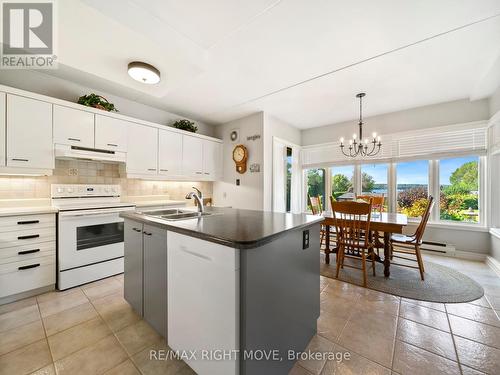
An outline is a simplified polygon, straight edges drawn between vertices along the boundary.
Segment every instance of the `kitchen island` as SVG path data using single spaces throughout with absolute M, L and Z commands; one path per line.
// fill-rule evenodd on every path
M 186 362 L 199 374 L 287 374 L 295 361 L 291 353 L 303 352 L 316 331 L 316 321 L 320 313 L 319 284 L 319 236 L 321 217 L 225 208 L 207 208 L 203 216 L 181 220 L 167 220 L 168 216 L 161 217 L 160 213 L 122 213 L 125 220 L 125 298 L 167 341 L 169 347 L 181 354 Z

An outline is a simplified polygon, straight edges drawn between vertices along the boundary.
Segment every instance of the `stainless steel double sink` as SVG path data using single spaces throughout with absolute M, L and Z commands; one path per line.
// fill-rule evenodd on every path
M 192 219 L 204 217 L 213 215 L 213 213 L 192 211 L 179 209 L 166 209 L 164 210 L 146 211 L 140 212 L 144 215 L 159 218 L 170 221 L 174 221 Z

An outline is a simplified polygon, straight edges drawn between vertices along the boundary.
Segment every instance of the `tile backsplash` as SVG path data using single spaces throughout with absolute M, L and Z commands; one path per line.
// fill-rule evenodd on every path
M 88 161 L 66 160 L 56 160 L 56 166 L 52 176 L 31 177 L 15 176 L 0 176 L 0 199 L 50 198 L 50 184 L 121 184 L 122 196 L 159 195 L 169 195 L 171 200 L 183 199 L 192 186 L 198 187 L 206 197 L 212 197 L 212 182 L 206 182 L 155 181 L 121 178 L 118 164 Z

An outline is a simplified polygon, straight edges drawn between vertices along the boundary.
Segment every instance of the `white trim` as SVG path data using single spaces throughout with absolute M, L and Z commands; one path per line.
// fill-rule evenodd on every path
M 467 251 L 456 250 L 455 253 L 455 257 L 461 259 L 469 260 L 474 261 L 485 262 L 488 256 L 487 254 Z
M 497 124 L 500 124 L 500 110 L 499 110 L 489 119 L 487 127 L 491 127 Z
M 494 258 L 490 256 L 487 256 L 486 259 L 486 263 L 500 278 L 500 262 Z
M 455 223 L 451 222 L 432 222 L 428 221 L 427 227 L 433 228 L 454 230 L 474 232 L 489 232 L 489 228 L 478 224 Z M 418 226 L 420 220 L 408 220 L 408 226 Z
M 500 228 L 490 228 L 489 231 L 490 234 L 494 237 L 498 239 L 500 239 Z
M 485 262 L 488 256 L 487 254 L 475 252 L 467 251 L 456 250 L 447 252 L 439 253 L 438 255 L 435 251 L 422 250 L 423 254 L 439 256 L 468 260 L 474 261 Z M 424 261 L 425 263 L 425 258 Z

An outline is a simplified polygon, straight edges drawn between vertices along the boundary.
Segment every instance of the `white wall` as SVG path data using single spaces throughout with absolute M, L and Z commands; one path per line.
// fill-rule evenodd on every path
M 90 88 L 45 73 L 27 70 L 0 70 L 0 84 L 37 93 L 72 102 L 76 102 L 80 96 L 91 93 L 95 93 L 103 96 L 111 102 L 114 103 L 120 114 L 161 124 L 170 125 L 179 118 L 185 118 L 185 117 L 157 108 L 128 99 L 120 97 L 104 92 L 98 88 Z M 210 136 L 214 136 L 214 127 L 210 125 L 197 121 L 195 121 L 198 127 L 198 133 Z
M 491 117 L 497 113 L 498 112 L 500 112 L 500 86 L 499 86 L 496 91 L 489 99 L 490 117 Z
M 263 210 L 263 196 L 264 186 L 263 169 L 264 171 L 263 145 L 264 113 L 261 112 L 215 127 L 215 136 L 224 140 L 223 152 L 223 160 L 224 176 L 222 181 L 215 182 L 213 188 L 213 199 L 215 205 L 224 206 L 230 206 L 234 208 Z M 247 148 L 249 153 L 249 157 L 247 165 L 247 172 L 243 174 L 236 173 L 235 164 L 232 158 L 232 153 L 234 146 L 238 143 L 233 143 L 230 139 L 230 132 L 234 129 L 239 129 L 240 135 L 239 143 L 244 144 Z M 250 165 L 254 163 L 260 164 L 260 172 L 250 172 Z M 247 136 L 260 135 L 260 139 L 252 141 L 247 140 Z M 236 186 L 236 179 L 240 179 L 240 186 Z
M 263 197 L 264 201 L 263 205 L 263 209 L 267 211 L 272 211 L 273 172 L 273 138 L 276 137 L 296 145 L 301 145 L 301 134 L 300 130 L 287 123 L 267 114 L 264 114 L 264 147 L 263 151 L 264 169 L 263 184 L 264 188 Z
M 491 235 L 491 240 L 490 245 L 491 251 L 490 255 L 498 261 L 500 262 L 500 238 L 497 237 L 493 235 Z
M 486 99 L 472 102 L 465 99 L 400 111 L 366 118 L 364 128 L 365 134 L 370 135 L 375 131 L 383 135 L 397 132 L 428 128 L 489 119 L 490 115 L 489 101 Z M 350 121 L 321 127 L 302 130 L 302 146 L 338 141 L 340 137 L 350 138 L 353 133 L 357 131 L 357 119 Z

